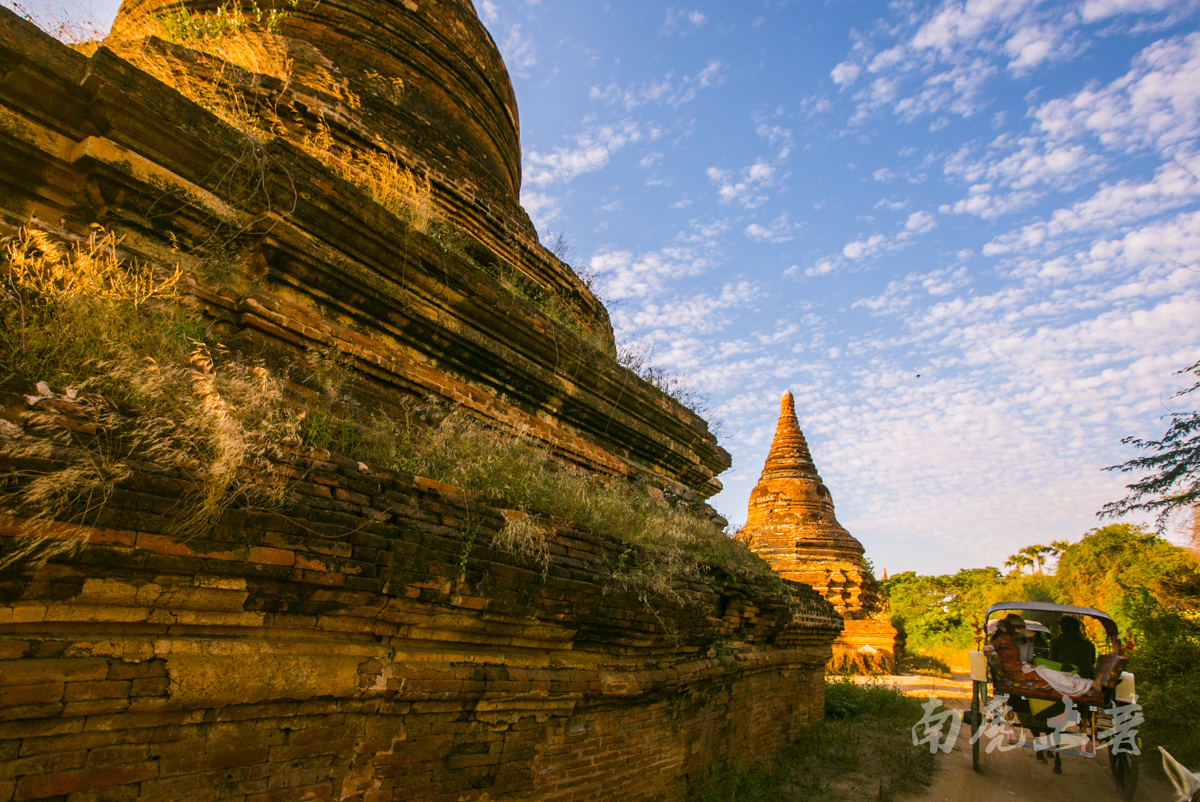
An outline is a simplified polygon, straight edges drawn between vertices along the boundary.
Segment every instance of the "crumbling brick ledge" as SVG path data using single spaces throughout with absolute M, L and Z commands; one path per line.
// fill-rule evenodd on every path
M 331 455 L 295 457 L 292 503 L 282 511 L 228 510 L 209 538 L 183 542 L 163 534 L 187 484 L 148 467 L 119 486 L 92 527 L 57 526 L 48 534 L 87 540 L 77 553 L 0 576 L 0 800 L 458 800 L 677 799 L 737 761 L 769 757 L 823 710 L 823 668 L 842 623 L 830 605 L 805 585 L 790 584 L 791 593 L 716 571 L 689 589 L 698 601 L 684 607 L 659 598 L 651 604 L 613 583 L 610 567 L 629 545 L 553 522 L 548 567 L 492 547 L 508 512 L 472 493 L 417 477 L 381 472 Z M 29 534 L 21 519 L 0 520 L 0 542 L 13 546 Z M 52 469 L 53 465 L 2 458 L 4 471 Z

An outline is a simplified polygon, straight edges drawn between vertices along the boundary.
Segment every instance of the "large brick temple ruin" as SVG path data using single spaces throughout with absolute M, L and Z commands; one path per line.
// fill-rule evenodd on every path
M 701 566 L 679 597 L 655 597 L 614 580 L 616 566 L 639 566 L 647 548 L 494 498 L 318 449 L 298 449 L 272 467 L 289 492 L 282 510 L 235 503 L 203 531 L 183 538 L 172 524 L 196 474 L 133 453 L 87 514 L 30 528 L 24 506 L 0 511 L 0 800 L 404 800 L 677 800 L 743 762 L 770 758 L 823 712 L 823 671 L 843 622 L 825 596 L 836 599 L 853 633 L 864 611 L 858 545 L 847 536 L 819 541 L 845 570 L 811 573 L 822 589 Z M 268 45 L 285 53 L 283 78 L 153 34 L 156 15 L 213 13 L 216 0 L 126 0 L 109 41 L 81 49 L 68 46 L 0 7 L 0 237 L 30 226 L 64 242 L 85 242 L 94 227 L 116 233 L 123 257 L 184 270 L 188 301 L 222 343 L 274 364 L 332 353 L 358 399 L 384 414 L 410 399 L 434 399 L 489 427 L 530 438 L 574 470 L 637 480 L 650 496 L 702 505 L 731 461 L 700 417 L 616 362 L 607 312 L 573 270 L 544 248 L 518 200 L 521 172 L 516 104 L 504 63 L 469 0 L 359 0 L 283 3 Z M 0 382 L 0 489 L 5 499 L 75 459 L 63 444 L 88 427 L 74 390 Z M 427 184 L 441 228 L 409 223 L 321 157 L 320 150 L 376 155 Z M 546 537 L 542 563 L 497 546 L 497 536 L 512 520 L 531 521 Z M 38 562 L 19 558 L 33 536 L 79 544 Z M 224 97 L 226 114 L 204 105 Z
M 821 480 L 796 417 L 793 395 L 787 390 L 782 395 L 779 422 L 759 481 L 751 493 L 746 522 L 738 537 L 785 578 L 807 584 L 827 599 L 844 619 L 845 627 L 834 644 L 835 653 L 877 655 L 894 662 L 897 632 L 887 620 L 885 606 L 864 563 L 864 547 L 837 522 L 830 492 Z

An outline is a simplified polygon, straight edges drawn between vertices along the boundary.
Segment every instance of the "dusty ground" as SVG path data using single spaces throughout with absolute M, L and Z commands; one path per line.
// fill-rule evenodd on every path
M 1010 802 L 1014 800 L 1057 802 L 1119 802 L 1120 798 L 1111 780 L 1106 758 L 1092 759 L 1063 757 L 1061 775 L 1052 774 L 1053 758 L 1041 764 L 1030 749 L 1017 749 L 1004 753 L 982 754 L 982 772 L 973 771 L 969 731 L 964 727 L 952 752 L 938 755 L 938 768 L 933 784 L 924 795 L 905 798 L 905 802 Z M 968 709 L 970 702 L 970 684 L 966 675 L 956 675 L 954 680 L 907 676 L 881 678 L 910 695 L 927 696 L 931 692 L 946 702 L 947 708 Z M 1160 761 L 1157 754 L 1144 753 L 1135 802 L 1172 802 L 1175 797 L 1172 789 L 1159 772 L 1148 770 L 1148 761 Z

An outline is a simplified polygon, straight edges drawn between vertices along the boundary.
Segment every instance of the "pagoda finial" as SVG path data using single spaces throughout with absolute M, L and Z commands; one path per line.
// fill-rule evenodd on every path
M 820 480 L 804 437 L 801 431 L 795 411 L 794 398 L 790 390 L 785 390 L 780 399 L 780 414 L 772 444 L 760 480 L 792 478 Z

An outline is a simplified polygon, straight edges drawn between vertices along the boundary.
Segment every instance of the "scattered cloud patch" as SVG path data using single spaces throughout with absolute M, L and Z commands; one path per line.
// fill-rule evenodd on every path
M 846 87 L 852 84 L 857 80 L 862 68 L 858 65 L 851 62 L 843 62 L 836 65 L 830 73 L 832 80 L 841 87 Z
M 796 226 L 792 224 L 786 212 L 774 219 L 769 226 L 763 226 L 757 223 L 752 223 L 745 228 L 744 232 L 747 237 L 758 242 L 768 241 L 774 243 L 783 243 L 793 239 Z
M 505 63 L 509 69 L 524 77 L 528 77 L 528 70 L 537 64 L 537 56 L 535 46 L 531 35 L 522 34 L 521 24 L 513 24 L 510 28 L 508 34 L 501 45 L 501 49 Z
M 532 190 L 527 186 L 522 188 L 520 200 L 522 206 L 528 214 L 538 232 L 545 233 L 551 224 L 561 219 L 563 215 L 560 200 L 547 194 Z
M 557 148 L 549 153 L 530 151 L 525 160 L 525 174 L 527 182 L 542 187 L 557 183 L 565 183 L 582 174 L 596 171 L 607 165 L 612 155 L 631 142 L 637 142 L 643 137 L 637 124 L 631 121 L 594 127 L 576 137 L 576 146 L 572 148 Z
M 714 60 L 693 75 L 685 75 L 677 81 L 672 71 L 662 78 L 626 87 L 613 83 L 603 87 L 594 84 L 589 91 L 589 97 L 593 100 L 602 101 L 609 105 L 619 105 L 629 111 L 648 104 L 663 104 L 676 109 L 694 100 L 700 91 L 724 82 L 723 71 L 726 65 L 722 61 Z
M 760 159 L 753 164 L 741 170 L 737 177 L 732 171 L 713 167 L 708 168 L 706 173 L 711 182 L 716 185 L 720 203 L 725 204 L 736 203 L 747 209 L 755 209 L 770 199 L 762 190 L 775 184 L 776 171 L 774 167 Z
M 665 21 L 659 32 L 663 35 L 687 35 L 699 29 L 707 20 L 707 15 L 698 10 L 687 10 L 673 7 L 667 9 Z
M 702 253 L 702 249 L 689 246 L 677 246 L 637 255 L 628 250 L 603 250 L 590 258 L 589 267 L 595 272 L 602 296 L 607 299 L 620 300 L 645 298 L 661 292 L 669 280 L 698 275 L 711 267 L 711 262 Z
M 1071 96 L 1046 102 L 1031 112 L 1036 121 L 1034 131 L 1052 143 L 1095 139 L 1106 149 L 1126 154 L 1148 149 L 1168 156 L 1172 150 L 1192 145 L 1200 133 L 1200 32 L 1153 42 L 1135 57 L 1128 73 L 1104 86 L 1087 88 Z

